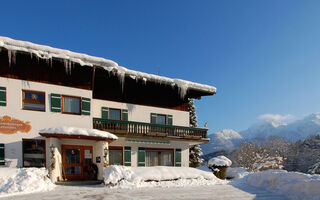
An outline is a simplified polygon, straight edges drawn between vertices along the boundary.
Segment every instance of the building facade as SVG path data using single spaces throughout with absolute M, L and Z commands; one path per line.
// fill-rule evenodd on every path
M 189 146 L 208 142 L 206 128 L 193 128 L 189 126 L 188 98 L 194 98 L 199 99 L 203 96 L 212 95 L 217 91 L 214 87 L 191 82 L 148 74 L 127 69 L 110 60 L 72 52 L 4 37 L 0 37 L 0 165 L 6 167 L 47 167 L 52 181 L 98 179 L 103 179 L 103 168 L 109 165 L 122 165 L 135 167 L 152 166 L 189 166 Z M 96 177 L 92 177 L 92 171 L 96 172 Z

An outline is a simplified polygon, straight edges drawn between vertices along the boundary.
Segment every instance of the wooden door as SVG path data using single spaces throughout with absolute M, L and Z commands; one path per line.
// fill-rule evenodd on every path
M 92 146 L 67 145 L 62 145 L 62 153 L 63 173 L 64 175 L 67 180 L 86 180 L 90 179 L 90 177 L 88 169 L 89 165 L 92 163 L 93 159 L 93 155 Z

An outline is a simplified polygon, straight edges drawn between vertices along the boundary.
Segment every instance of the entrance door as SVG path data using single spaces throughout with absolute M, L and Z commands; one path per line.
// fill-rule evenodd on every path
M 64 177 L 68 180 L 86 180 L 90 179 L 90 176 L 88 170 L 89 165 L 91 164 L 93 159 L 92 146 L 86 146 L 66 145 L 62 145 L 62 150 L 63 154 L 62 157 L 63 169 L 63 173 Z

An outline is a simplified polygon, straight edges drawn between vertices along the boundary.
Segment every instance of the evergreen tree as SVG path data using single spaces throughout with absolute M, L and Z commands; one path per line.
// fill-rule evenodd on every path
M 189 150 L 189 166 L 192 167 L 199 167 L 203 161 L 203 159 L 199 157 L 203 155 L 200 145 L 193 145 L 195 146 L 191 146 Z M 196 108 L 195 108 L 193 99 L 189 99 L 188 109 L 189 113 L 189 121 L 190 127 L 197 127 L 197 121 Z
M 197 127 L 197 122 L 196 107 L 194 105 L 194 101 L 193 99 L 189 99 L 188 109 L 189 113 L 189 121 L 190 127 Z

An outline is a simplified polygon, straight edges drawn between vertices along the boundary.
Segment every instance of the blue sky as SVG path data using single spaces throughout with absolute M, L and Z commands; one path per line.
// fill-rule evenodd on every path
M 314 112 L 319 112 L 320 98 L 320 1 L 268 0 L 234 1 L 196 0 L 167 1 L 163 0 L 128 1 L 119 0 L 115 1 L 7 1 L 1 3 L 1 12 L 2 18 L 0 35 L 71 50 L 111 59 L 128 68 L 145 72 L 157 74 L 160 67 L 160 75 L 176 78 L 180 78 L 216 86 L 218 90 L 217 95 L 203 98 L 196 103 L 200 127 L 207 121 L 211 132 L 227 128 L 242 130 L 258 120 L 259 116 L 266 114 L 290 115 L 297 119 Z

